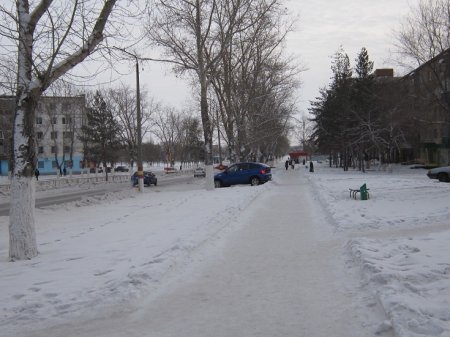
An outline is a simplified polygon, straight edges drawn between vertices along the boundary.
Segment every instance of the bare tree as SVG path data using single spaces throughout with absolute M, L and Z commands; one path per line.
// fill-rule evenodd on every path
M 15 75 L 16 62 L 12 59 L 11 59 L 10 55 L 1 55 L 0 58 L 0 94 L 10 95 L 14 95 L 15 93 L 16 80 Z
M 427 69 L 429 75 L 429 81 L 422 81 L 422 85 L 434 99 L 435 103 L 445 110 L 450 113 L 449 105 L 441 99 L 441 92 L 448 91 L 446 81 L 441 78 L 447 66 L 444 62 L 428 62 L 450 48 L 450 0 L 420 0 L 416 7 L 411 7 L 409 15 L 404 20 L 399 30 L 395 32 L 396 44 L 396 48 L 398 55 L 399 63 L 407 69 L 411 70 L 424 65 Z M 417 97 L 418 101 L 424 101 L 420 103 L 428 107 L 430 103 L 427 97 Z M 436 85 L 439 87 L 437 91 Z
M 171 168 L 172 167 L 176 158 L 178 157 L 177 151 L 181 136 L 182 122 L 181 115 L 176 113 L 174 109 L 166 107 L 162 109 L 162 111 L 156 114 L 154 118 L 153 129 L 153 133 L 158 139 L 167 159 L 166 160 Z
M 35 227 L 34 207 L 35 201 L 35 190 L 33 176 L 36 164 L 34 121 L 36 108 L 40 97 L 51 84 L 66 74 L 96 51 L 105 37 L 106 27 L 111 14 L 115 10 L 116 0 L 106 0 L 101 2 L 90 0 L 58 1 L 44 0 L 38 1 L 18 0 L 7 5 L 0 5 L 0 14 L 2 21 L 0 33 L 3 51 L 8 51 L 17 56 L 17 66 L 16 105 L 13 130 L 13 136 L 11 196 L 11 208 L 9 229 L 10 243 L 9 256 L 10 260 L 30 259 L 38 255 Z
M 133 167 L 133 163 L 137 160 L 137 149 L 138 145 L 137 134 L 137 107 L 136 92 L 128 86 L 122 84 L 120 87 L 109 90 L 106 98 L 113 111 L 115 117 L 121 126 L 121 137 L 122 141 L 126 146 L 130 156 L 131 167 Z M 150 97 L 143 91 L 140 99 L 141 107 L 141 135 L 142 139 L 141 142 L 149 135 L 151 126 L 151 118 L 154 113 L 160 110 L 160 106 L 154 99 Z
M 281 134 L 286 134 L 288 130 L 288 125 L 287 121 L 294 108 L 293 95 L 295 89 L 298 85 L 297 77 L 299 70 L 292 61 L 284 56 L 284 44 L 287 34 L 292 30 L 295 20 L 289 16 L 281 1 L 277 0 L 263 1 L 255 1 L 249 0 L 241 2 L 240 16 L 234 28 L 231 39 L 220 41 L 224 46 L 220 61 L 211 76 L 211 82 L 217 99 L 221 122 L 226 136 L 225 140 L 228 146 L 229 157 L 237 161 L 242 159 L 265 160 L 275 148 Z
M 216 65 L 226 44 L 219 42 L 231 39 L 238 15 L 241 1 L 209 0 L 154 0 L 154 13 L 149 19 L 147 30 L 147 35 L 152 42 L 164 50 L 164 60 L 173 64 L 175 71 L 182 73 L 189 72 L 195 74 L 199 86 L 200 98 L 200 108 L 204 139 L 206 175 L 206 189 L 214 189 L 212 163 L 213 165 L 212 151 L 213 128 L 208 106 L 208 95 L 209 77 Z M 226 22 L 219 20 L 229 9 L 233 12 L 228 13 Z M 224 26 L 219 28 L 219 23 Z M 233 4 L 232 8 L 229 4 Z
M 431 59 L 450 47 L 450 30 L 449 26 L 450 10 L 450 0 L 420 0 L 416 7 L 411 7 L 409 15 L 405 17 L 399 30 L 394 32 L 396 41 L 396 50 L 399 55 L 399 59 L 401 64 L 409 68 L 410 66 L 417 67 Z

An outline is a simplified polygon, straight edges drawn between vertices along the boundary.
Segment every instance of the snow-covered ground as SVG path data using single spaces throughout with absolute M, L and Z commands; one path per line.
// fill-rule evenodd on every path
M 373 170 L 365 174 L 320 168 L 317 173 L 308 177 L 319 193 L 316 197 L 323 205 L 336 231 L 352 237 L 348 243 L 348 249 L 353 259 L 360 267 L 365 281 L 386 312 L 397 336 L 404 337 L 429 336 L 450 336 L 450 184 L 431 180 L 425 175 L 426 171 L 397 166 L 392 173 Z M 370 201 L 356 201 L 349 198 L 348 188 L 358 187 L 365 182 L 370 189 Z
M 365 292 L 359 296 L 367 312 L 379 305 L 385 311 L 385 319 L 377 322 L 378 316 L 367 317 L 366 335 L 411 337 L 426 336 L 450 336 L 450 185 L 427 179 L 424 170 L 412 170 L 407 167 L 395 166 L 391 172 L 373 169 L 363 173 L 351 170 L 347 172 L 316 163 L 314 174 L 297 165 L 296 170 L 273 169 L 274 181 L 258 187 L 240 186 L 209 191 L 203 189 L 203 179 L 194 179 L 186 184 L 146 188 L 142 194 L 133 189 L 96 199 L 91 197 L 76 203 L 36 210 L 37 228 L 40 255 L 31 261 L 8 262 L 8 217 L 0 217 L 0 336 L 47 336 L 36 331 L 72 321 L 95 317 L 97 312 L 104 312 L 118 307 L 129 308 L 143 296 L 152 298 L 163 291 L 172 280 L 187 272 L 192 265 L 211 263 L 222 246 L 236 234 L 242 238 L 241 231 L 252 231 L 248 220 L 253 214 L 273 206 L 270 197 L 287 190 L 302 203 L 310 203 L 312 218 L 321 226 L 312 226 L 317 233 L 337 243 L 337 252 L 342 255 L 343 263 L 337 284 L 345 284 L 350 276 L 356 274 L 361 285 L 352 291 Z M 370 190 L 370 200 L 351 200 L 348 189 L 360 187 L 365 182 Z M 303 216 L 300 210 L 287 203 L 270 210 L 275 215 Z M 258 221 L 267 221 L 260 227 L 271 227 L 270 217 L 259 216 Z M 326 261 L 313 261 L 320 267 L 327 266 Z M 279 305 L 271 310 L 287 310 Z M 330 258 L 333 252 L 319 256 Z

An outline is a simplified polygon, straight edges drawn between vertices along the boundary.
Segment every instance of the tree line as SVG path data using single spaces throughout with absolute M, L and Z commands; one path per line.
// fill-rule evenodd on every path
M 101 164 L 105 167 L 118 162 L 128 162 L 132 168 L 137 161 L 138 144 L 136 112 L 137 108 L 136 92 L 126 85 L 113 89 L 97 90 L 86 95 L 86 120 L 81 130 L 80 139 L 84 145 L 84 159 L 89 162 Z M 201 162 L 204 158 L 201 134 L 201 125 L 199 119 L 186 112 L 179 112 L 172 108 L 163 106 L 147 96 L 143 95 L 140 102 L 142 115 L 141 124 L 141 133 L 144 140 L 142 147 L 142 159 L 147 162 L 167 162 L 171 165 L 174 161 L 183 162 Z
M 373 72 L 373 64 L 366 49 L 362 48 L 355 61 L 355 65 L 352 69 L 349 58 L 342 47 L 333 55 L 332 66 L 333 75 L 329 87 L 320 89 L 320 95 L 311 104 L 310 112 L 314 123 L 314 130 L 312 136 L 319 152 L 330 155 L 330 162 L 347 170 L 349 166 L 358 167 L 364 171 L 363 163 L 375 158 L 384 162 L 391 162 L 397 157 L 401 147 L 408 142 L 408 130 L 409 126 L 404 111 L 401 107 L 404 101 L 400 92 L 401 87 L 393 77 L 377 78 Z
M 308 144 L 313 143 L 319 152 L 330 155 L 331 163 L 346 169 L 351 166 L 364 170 L 363 162 L 375 158 L 386 163 L 399 160 L 401 152 L 419 148 L 420 138 L 420 130 L 427 122 L 421 114 L 437 106 L 445 112 L 447 116 L 442 116 L 443 120 L 449 119 L 449 104 L 444 104 L 441 97 L 442 92 L 448 91 L 446 81 L 442 80 L 442 64 L 438 62 L 429 64 L 429 81 L 438 84 L 439 91 L 424 84 L 422 95 L 410 94 L 408 79 L 378 78 L 373 74 L 373 64 L 366 49 L 362 48 L 352 67 L 348 56 L 342 47 L 332 57 L 332 76 L 330 84 L 319 91 L 319 95 L 311 104 L 310 112 L 313 132 L 308 137 Z M 450 0 L 427 1 L 420 0 L 417 5 L 410 8 L 410 13 L 400 22 L 400 29 L 394 32 L 396 54 L 394 60 L 407 74 L 450 48 L 450 38 L 448 22 L 448 14 L 450 10 Z

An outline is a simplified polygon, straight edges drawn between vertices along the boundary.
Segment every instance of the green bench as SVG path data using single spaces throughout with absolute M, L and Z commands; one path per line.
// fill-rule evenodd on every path
M 367 188 L 366 187 L 366 183 L 359 188 L 360 189 L 355 189 L 349 188 L 349 190 L 350 198 L 357 199 L 358 193 L 361 193 L 362 190 L 363 192 L 361 195 L 361 200 L 365 200 L 370 199 L 369 189 Z

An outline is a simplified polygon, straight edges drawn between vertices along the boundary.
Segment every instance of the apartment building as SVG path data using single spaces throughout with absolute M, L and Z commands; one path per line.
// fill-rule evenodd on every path
M 37 166 L 42 174 L 53 174 L 58 171 L 61 171 L 65 167 L 67 171 L 80 172 L 83 164 L 83 145 L 79 138 L 81 134 L 81 126 L 84 124 L 86 107 L 84 95 L 73 97 L 56 97 L 45 96 L 40 99 L 37 109 L 35 119 L 35 126 L 36 152 L 38 160 Z M 11 146 L 12 122 L 15 106 L 15 98 L 10 96 L 0 96 L 0 161 L 0 175 L 7 175 L 10 166 L 9 162 Z
M 12 126 L 12 119 L 13 113 L 15 106 L 15 98 L 10 96 L 0 96 L 0 175 L 7 175 L 10 165 L 10 152 L 11 148 Z
M 443 52 L 408 74 L 403 79 L 408 89 L 408 103 L 412 118 L 416 120 L 419 126 L 419 133 L 420 159 L 429 165 L 444 166 L 450 165 L 450 48 Z

